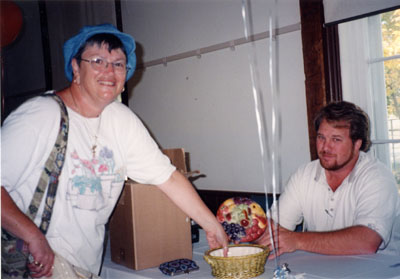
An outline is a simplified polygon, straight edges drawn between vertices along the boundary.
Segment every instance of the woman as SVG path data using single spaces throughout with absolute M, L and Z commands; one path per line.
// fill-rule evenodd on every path
M 68 79 L 71 83 L 69 87 L 56 93 L 63 101 L 67 107 L 69 118 L 69 134 L 64 166 L 61 174 L 49 229 L 45 237 L 37 228 L 41 217 L 40 211 L 33 223 L 25 214 L 45 162 L 55 141 L 59 126 L 60 108 L 52 98 L 42 97 L 33 98 L 22 105 L 6 119 L 2 128 L 2 227 L 24 240 L 33 258 L 33 263 L 29 265 L 32 277 L 51 276 L 55 251 L 73 264 L 97 274 L 101 263 L 104 228 L 121 192 L 126 175 L 139 183 L 155 184 L 206 231 L 209 244 L 211 248 L 227 246 L 227 237 L 223 229 L 210 211 L 204 204 L 186 178 L 170 164 L 169 160 L 159 149 L 143 125 L 130 109 L 115 100 L 124 89 L 124 84 L 133 74 L 136 62 L 134 39 L 127 34 L 120 32 L 110 24 L 94 26 L 88 26 L 81 29 L 80 33 L 68 40 L 64 46 L 65 72 Z

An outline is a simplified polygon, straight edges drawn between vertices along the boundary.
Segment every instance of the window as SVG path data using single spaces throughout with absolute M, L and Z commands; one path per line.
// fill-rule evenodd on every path
M 400 188 L 400 9 L 369 17 L 349 22 L 339 24 L 339 33 L 343 99 L 357 104 L 369 114 L 371 122 L 371 137 L 372 143 L 371 152 L 383 162 L 391 168 Z

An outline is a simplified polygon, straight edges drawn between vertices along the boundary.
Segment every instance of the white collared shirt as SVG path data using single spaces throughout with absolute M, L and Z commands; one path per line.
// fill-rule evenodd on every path
M 318 160 L 309 163 L 301 167 L 292 175 L 284 192 L 279 199 L 279 222 L 283 227 L 292 230 L 303 221 L 304 230 L 320 232 L 336 230 L 357 225 L 367 226 L 377 232 L 384 239 L 379 249 L 389 253 L 400 255 L 400 199 L 393 175 L 382 163 L 368 154 L 361 152 L 359 158 L 353 170 L 344 180 L 334 193 L 327 183 L 325 173 Z

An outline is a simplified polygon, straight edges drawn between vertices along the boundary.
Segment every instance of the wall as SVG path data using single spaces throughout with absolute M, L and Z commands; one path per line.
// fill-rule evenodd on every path
M 277 80 L 277 90 L 281 103 L 272 103 L 271 98 L 268 67 L 269 59 L 269 39 L 258 40 L 254 46 L 250 43 L 205 54 L 151 67 L 136 72 L 128 87 L 130 96 L 129 104 L 147 126 L 162 148 L 183 147 L 190 155 L 191 169 L 199 169 L 206 176 L 193 181 L 197 188 L 205 190 L 216 190 L 264 192 L 263 176 L 252 86 L 256 85 L 265 99 L 267 131 L 271 142 L 271 110 L 280 106 L 281 124 L 281 152 L 277 152 L 281 157 L 282 183 L 285 184 L 290 174 L 301 164 L 310 160 L 308 141 L 303 64 L 302 55 L 301 33 L 299 29 L 292 32 L 277 36 L 274 44 L 277 48 L 277 55 L 271 57 L 277 61 L 277 70 L 271 73 Z M 243 19 L 241 13 L 242 1 L 236 0 L 191 0 L 187 1 L 177 0 L 160 1 L 150 0 L 131 0 L 122 2 L 122 17 L 124 31 L 133 35 L 137 41 L 139 62 L 145 62 L 177 54 L 244 37 Z M 272 12 L 275 16 L 275 27 L 283 28 L 300 22 L 298 0 L 278 1 L 278 7 L 268 6 L 270 1 L 251 1 L 251 17 L 255 33 L 269 31 L 268 19 Z M 252 83 L 250 73 L 250 65 L 254 66 L 260 82 Z M 257 66 L 249 62 L 252 55 L 257 55 Z M 271 179 L 268 175 L 267 180 L 269 185 Z

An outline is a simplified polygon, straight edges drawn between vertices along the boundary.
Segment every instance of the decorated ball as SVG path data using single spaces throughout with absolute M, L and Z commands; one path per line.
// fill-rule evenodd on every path
M 0 43 L 2 48 L 12 43 L 18 36 L 22 28 L 24 19 L 23 18 L 22 12 L 20 7 L 12 1 L 6 0 L 0 0 L 0 31 L 1 29 L 0 36 Z
M 228 199 L 221 204 L 217 212 L 217 219 L 222 225 L 230 240 L 236 243 L 239 242 L 250 242 L 255 240 L 261 236 L 265 231 L 267 224 L 266 214 L 260 205 L 249 198 L 241 197 L 235 197 Z

